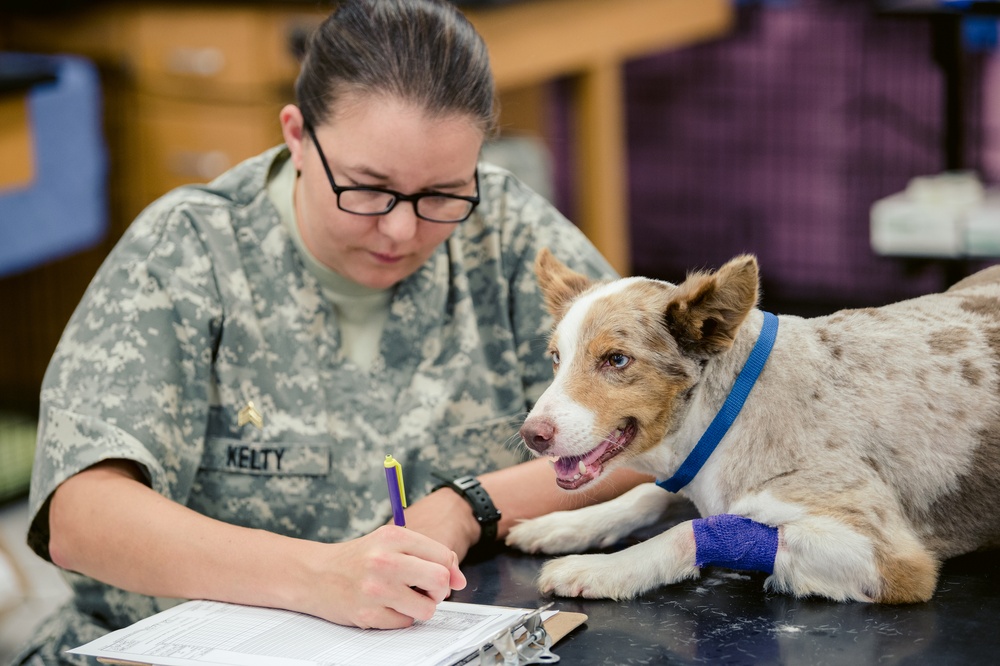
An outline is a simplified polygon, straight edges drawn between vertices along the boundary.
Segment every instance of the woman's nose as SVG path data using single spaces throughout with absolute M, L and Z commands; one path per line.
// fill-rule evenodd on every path
M 398 242 L 412 239 L 416 233 L 419 220 L 415 212 L 414 203 L 409 201 L 399 201 L 393 209 L 379 218 L 379 229 L 381 233 Z

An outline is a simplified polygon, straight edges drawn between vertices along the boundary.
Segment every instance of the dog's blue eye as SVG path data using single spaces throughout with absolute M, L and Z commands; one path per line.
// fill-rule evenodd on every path
M 621 369 L 627 366 L 630 362 L 631 358 L 621 353 L 613 353 L 608 356 L 608 364 L 615 368 Z
M 558 352 L 552 352 L 551 355 L 553 365 L 559 365 L 560 361 L 560 357 Z

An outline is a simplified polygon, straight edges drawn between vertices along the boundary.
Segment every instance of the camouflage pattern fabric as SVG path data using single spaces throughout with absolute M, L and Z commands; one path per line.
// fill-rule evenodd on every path
M 156 201 L 136 220 L 102 266 L 64 332 L 44 380 L 38 446 L 31 484 L 29 546 L 48 560 L 48 498 L 62 481 L 99 461 L 117 457 L 138 463 L 154 490 L 201 513 L 227 522 L 325 543 L 365 535 L 391 518 L 382 462 L 387 452 L 402 461 L 411 502 L 432 488 L 431 470 L 480 473 L 522 461 L 517 430 L 527 410 L 551 379 L 551 364 L 544 352 L 550 322 L 532 272 L 535 255 L 545 245 L 575 269 L 595 277 L 612 277 L 614 272 L 574 225 L 502 168 L 480 165 L 481 205 L 413 276 L 396 286 L 378 355 L 367 373 L 340 354 L 338 325 L 318 283 L 303 263 L 265 190 L 267 176 L 288 154 L 279 146 L 236 167 L 208 185 L 179 188 Z M 17 663 L 93 663 L 59 653 L 178 603 L 137 595 L 67 572 L 75 599 L 44 624 Z M 251 400 L 263 418 L 263 428 L 238 424 L 238 414 Z

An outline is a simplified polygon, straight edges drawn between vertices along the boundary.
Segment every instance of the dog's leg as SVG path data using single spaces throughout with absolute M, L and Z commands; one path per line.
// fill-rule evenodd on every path
M 577 510 L 554 512 L 538 518 L 522 522 L 511 528 L 505 543 L 525 552 L 553 554 L 576 553 L 595 548 L 606 548 L 632 533 L 657 521 L 675 496 L 651 483 L 644 483 L 618 497 L 603 503 Z
M 697 576 L 700 567 L 710 565 L 772 573 L 779 544 L 779 531 L 777 527 L 763 524 L 741 515 L 723 514 L 682 523 L 658 536 L 620 552 L 608 555 L 569 556 L 544 565 L 538 585 L 542 591 L 563 595 L 621 599 L 631 597 L 657 587 Z
M 664 533 L 618 553 L 568 556 L 545 564 L 538 581 L 540 591 L 564 596 L 627 599 L 655 588 L 698 576 L 701 566 L 718 566 L 771 573 L 765 585 L 775 590 L 801 596 L 817 595 L 840 601 L 849 600 L 888 603 L 904 603 L 928 600 L 936 584 L 938 563 L 902 524 L 874 541 L 856 528 L 832 517 L 800 512 L 793 520 L 776 528 L 739 515 L 728 514 L 682 523 Z
M 745 497 L 732 505 L 731 510 L 763 523 L 779 526 L 779 545 L 773 562 L 773 574 L 765 581 L 768 588 L 798 596 L 817 595 L 840 601 L 848 600 L 887 603 L 910 603 L 929 599 L 936 584 L 939 561 L 928 552 L 904 519 L 883 496 L 878 486 L 872 486 L 850 498 L 850 503 L 841 506 L 835 501 L 812 506 L 799 498 L 795 501 L 780 499 L 769 491 Z M 811 494 L 820 492 L 815 485 Z
M 840 521 L 824 516 L 812 515 L 782 526 L 781 544 L 776 555 L 773 574 L 766 583 L 769 588 L 799 596 L 818 595 L 840 601 L 852 600 L 885 603 L 910 603 L 929 600 L 936 585 L 939 563 L 920 543 L 910 530 L 900 526 L 889 533 L 878 533 L 874 540 Z
M 573 597 L 627 599 L 663 585 L 698 577 L 699 570 L 695 563 L 696 551 L 692 521 L 686 521 L 655 537 L 616 553 L 606 554 L 573 555 L 556 559 L 543 566 L 537 585 L 541 592 Z

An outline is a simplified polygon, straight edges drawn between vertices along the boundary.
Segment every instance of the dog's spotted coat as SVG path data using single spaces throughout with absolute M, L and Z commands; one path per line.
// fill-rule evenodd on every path
M 739 417 L 700 473 L 683 491 L 704 516 L 731 512 L 779 529 L 779 547 L 768 586 L 791 594 L 892 603 L 924 601 L 932 597 L 941 560 L 999 543 L 1000 531 L 1000 266 L 969 276 L 945 292 L 877 308 L 844 311 L 811 320 L 783 315 L 773 352 Z M 596 284 L 567 269 L 544 250 L 536 265 L 547 303 L 557 322 L 550 341 L 556 376 L 525 422 L 521 435 L 536 453 L 554 458 L 558 484 L 570 490 L 582 490 L 619 463 L 666 479 L 677 469 L 720 408 L 759 333 L 758 266 L 753 256 L 739 256 L 713 274 L 695 273 L 679 285 L 637 277 Z M 699 574 L 690 521 L 635 546 L 613 554 L 573 555 L 546 564 L 539 580 L 541 590 L 569 596 L 625 598 Z M 506 542 L 529 552 L 567 553 L 605 546 L 657 520 L 673 495 L 649 483 L 609 502 L 573 512 L 559 512 L 514 526 Z

